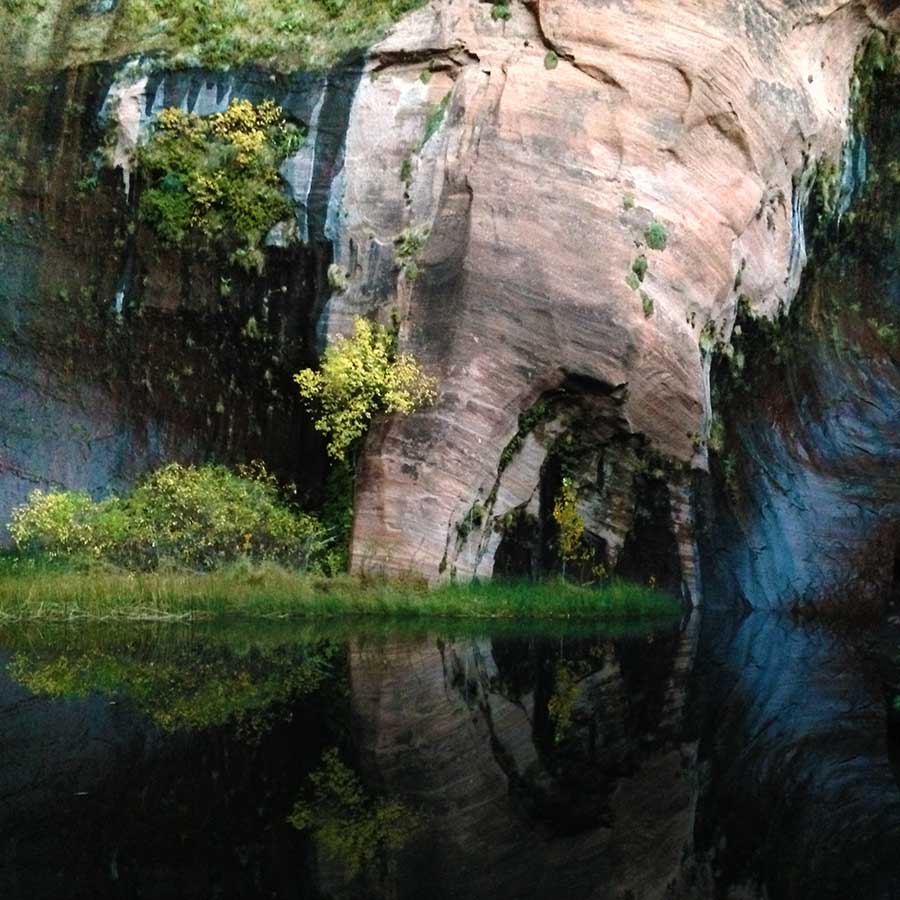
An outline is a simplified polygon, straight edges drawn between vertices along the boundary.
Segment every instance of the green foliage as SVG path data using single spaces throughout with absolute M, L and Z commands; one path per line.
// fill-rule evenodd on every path
M 571 727 L 573 715 L 579 696 L 580 667 L 573 663 L 560 662 L 556 667 L 554 689 L 548 701 L 548 716 L 554 727 L 555 742 L 559 743 Z
M 654 312 L 654 302 L 651 296 L 644 290 L 640 291 L 640 296 L 642 303 L 642 307 L 645 318 L 648 318 L 652 316 Z
M 263 64 L 286 71 L 326 67 L 337 63 L 355 49 L 371 46 L 395 20 L 423 5 L 424 0 L 228 0 L 120 0 L 111 32 L 95 51 L 116 55 L 160 51 L 170 63 L 221 69 L 242 65 Z
M 147 476 L 133 491 L 121 498 L 113 497 L 95 504 L 84 494 L 68 492 L 46 494 L 37 489 L 25 504 L 14 511 L 9 530 L 18 549 L 26 553 L 41 553 L 53 557 L 86 557 L 140 570 L 154 569 L 162 564 L 208 570 L 235 559 L 274 560 L 303 568 L 322 549 L 323 537 L 320 525 L 311 517 L 292 510 L 280 500 L 277 482 L 259 465 L 243 468 L 238 474 L 222 466 L 185 467 L 174 463 Z
M 544 65 L 545 69 L 550 70 L 556 69 L 559 63 L 559 57 L 555 51 L 551 50 L 546 53 L 544 60 Z
M 424 134 L 420 147 L 424 148 L 428 143 L 437 133 L 443 124 L 449 105 L 452 94 L 452 92 L 448 92 L 440 102 L 432 106 L 427 116 Z
M 31 494 L 27 502 L 13 510 L 9 530 L 15 545 L 21 550 L 31 553 L 42 553 L 52 558 L 68 556 L 86 552 L 92 547 L 96 506 L 88 495 L 80 492 L 61 492 L 48 494 L 36 489 Z
M 658 222 L 654 221 L 647 228 L 644 234 L 644 238 L 649 248 L 656 251 L 663 251 L 667 249 L 668 243 L 668 232 L 664 225 Z
M 461 521 L 457 523 L 456 528 L 460 541 L 465 541 L 473 530 L 480 528 L 484 524 L 486 513 L 484 507 L 476 501 L 469 510 Z
M 0 617 L 4 621 L 70 622 L 88 619 L 145 621 L 222 620 L 232 616 L 285 619 L 312 617 L 320 621 L 345 616 L 370 619 L 380 617 L 416 622 L 426 618 L 521 621 L 555 620 L 622 621 L 645 618 L 666 618 L 679 613 L 679 605 L 672 598 L 648 586 L 617 580 L 604 580 L 601 586 L 583 586 L 557 580 L 541 583 L 496 580 L 469 584 L 448 584 L 429 590 L 427 584 L 412 579 L 394 580 L 346 576 L 325 578 L 267 563 L 251 566 L 242 561 L 211 572 L 157 570 L 151 573 L 134 573 L 91 567 L 84 571 L 57 561 L 19 557 L 0 559 Z
M 643 282 L 649 267 L 649 264 L 646 256 L 642 254 L 636 258 L 632 265 L 632 271 L 638 278 L 639 282 Z
M 261 268 L 263 257 L 259 246 L 274 225 L 294 215 L 278 172 L 280 164 L 300 147 L 302 139 L 299 129 L 285 120 L 282 110 L 269 100 L 256 106 L 245 100 L 234 100 L 224 112 L 203 118 L 169 107 L 160 113 L 149 141 L 137 150 L 137 164 L 144 183 L 139 202 L 140 215 L 166 243 L 176 245 L 195 235 L 231 250 L 230 261 L 249 270 Z
M 630 289 L 634 291 L 639 290 L 641 283 L 637 275 L 633 272 L 629 272 L 626 277 L 625 282 Z
M 636 202 L 634 195 L 630 194 L 625 194 L 623 198 L 623 208 L 627 211 L 631 210 L 635 208 Z
M 709 449 L 713 452 L 721 455 L 725 449 L 726 431 L 724 422 L 720 415 L 714 415 L 711 420 L 707 444 Z
M 512 14 L 508 0 L 494 0 L 491 11 L 491 15 L 494 20 L 506 21 L 510 19 Z
M 577 494 L 572 480 L 564 477 L 560 492 L 555 501 L 553 512 L 553 518 L 559 528 L 558 546 L 565 567 L 566 562 L 586 561 L 591 558 L 590 550 L 585 541 L 585 525 L 577 509 Z
M 406 228 L 395 241 L 396 247 L 396 254 L 399 259 L 404 260 L 413 259 L 420 253 L 424 246 L 426 235 L 424 232 L 411 228 Z
M 526 437 L 551 415 L 551 409 L 547 403 L 539 401 L 519 416 L 517 433 L 504 449 L 500 458 L 498 472 L 502 473 L 512 461 L 520 450 Z
M 309 776 L 306 796 L 295 804 L 288 820 L 298 830 L 311 832 L 317 842 L 332 859 L 341 863 L 348 881 L 378 864 L 383 865 L 389 852 L 402 850 L 422 829 L 424 822 L 418 813 L 399 800 L 373 797 L 365 791 L 357 775 L 340 760 L 337 749 L 323 754 L 321 767 Z
M 436 383 L 424 375 L 415 359 L 410 355 L 396 353 L 396 338 L 387 328 L 357 317 L 353 336 L 349 338 L 339 337 L 324 353 L 319 370 L 305 369 L 295 376 L 301 395 L 317 412 L 316 429 L 328 437 L 328 454 L 339 461 L 345 459 L 352 446 L 365 434 L 373 416 L 379 413 L 396 413 L 409 414 L 434 400 Z
M 331 548 L 322 561 L 321 568 L 326 575 L 336 576 L 348 569 L 349 545 L 352 531 L 354 512 L 354 485 L 352 469 L 345 459 L 333 462 L 326 477 L 324 489 L 324 501 L 321 512 L 321 522 L 331 541 Z

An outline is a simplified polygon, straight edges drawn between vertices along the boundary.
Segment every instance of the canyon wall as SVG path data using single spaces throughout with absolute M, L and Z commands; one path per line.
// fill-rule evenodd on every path
M 552 501 L 565 478 L 575 485 L 595 567 L 661 583 L 696 604 L 703 595 L 701 569 L 717 597 L 739 592 L 751 603 L 776 606 L 833 586 L 837 564 L 799 565 L 799 556 L 835 557 L 858 499 L 836 473 L 832 491 L 809 485 L 802 509 L 769 479 L 764 466 L 739 469 L 758 489 L 756 517 L 746 512 L 738 528 L 708 494 L 714 358 L 732 346 L 738 310 L 773 319 L 789 311 L 803 284 L 811 226 L 807 209 L 826 172 L 836 172 L 836 211 L 848 213 L 863 187 L 867 155 L 853 124 L 861 47 L 900 24 L 896 3 L 717 0 L 713 2 L 514 0 L 500 16 L 494 3 L 435 0 L 399 21 L 380 44 L 336 68 L 286 75 L 262 70 L 167 69 L 151 57 L 84 59 L 82 31 L 110 14 L 107 5 L 79 8 L 78 32 L 56 27 L 56 44 L 22 47 L 17 77 L 1 88 L 9 157 L 18 169 L 0 235 L 0 520 L 35 486 L 85 488 L 97 493 L 124 486 L 160 460 L 264 457 L 315 496 L 325 458 L 289 377 L 362 314 L 400 322 L 400 341 L 439 382 L 438 401 L 425 411 L 375 422 L 359 465 L 351 559 L 356 570 L 417 571 L 432 580 L 554 569 Z M 170 105 L 207 115 L 237 97 L 274 99 L 309 133 L 305 145 L 281 170 L 296 205 L 296 222 L 269 237 L 265 275 L 238 277 L 228 266 L 162 250 L 136 219 L 129 159 L 156 112 Z M 748 454 L 776 466 L 781 446 L 799 472 L 792 485 L 810 481 L 793 430 L 763 403 L 743 425 Z M 889 350 L 875 373 L 862 366 L 859 403 L 878 405 L 871 438 L 881 448 L 893 446 L 896 365 Z M 876 488 L 869 513 L 852 524 L 854 550 L 865 551 L 866 534 L 896 520 L 896 498 Z M 725 577 L 744 553 L 766 577 Z M 869 469 L 888 483 L 892 456 L 881 454 Z M 834 522 L 818 531 L 807 526 L 827 502 Z M 335 290 L 326 276 L 332 263 L 346 276 Z M 815 535 L 805 550 L 791 536 Z M 67 67 L 48 76 L 56 57 Z

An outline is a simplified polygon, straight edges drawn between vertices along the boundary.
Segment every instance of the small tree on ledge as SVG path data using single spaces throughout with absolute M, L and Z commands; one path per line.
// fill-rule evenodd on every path
M 306 369 L 294 376 L 302 396 L 317 413 L 314 427 L 328 437 L 327 451 L 335 460 L 345 460 L 352 445 L 365 434 L 373 416 L 379 413 L 395 413 L 408 414 L 434 401 L 436 382 L 424 375 L 413 355 L 396 353 L 396 336 L 391 330 L 358 316 L 355 322 L 353 337 L 340 337 L 326 349 L 318 370 Z

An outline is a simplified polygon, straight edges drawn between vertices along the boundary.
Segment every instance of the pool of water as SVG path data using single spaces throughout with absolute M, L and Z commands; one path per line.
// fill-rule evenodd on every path
M 696 614 L 669 626 L 620 626 L 613 630 L 566 626 L 366 622 L 303 624 L 281 621 L 207 625 L 14 627 L 0 629 L 0 897 L 10 900 L 49 898 L 571 898 L 646 900 L 650 898 L 900 898 L 900 802 L 894 760 L 893 670 L 868 637 L 849 639 L 770 615 L 704 619 Z

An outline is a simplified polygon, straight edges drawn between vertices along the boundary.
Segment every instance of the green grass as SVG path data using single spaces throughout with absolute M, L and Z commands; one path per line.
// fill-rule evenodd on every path
M 559 581 L 540 583 L 501 581 L 442 585 L 430 589 L 418 578 L 394 579 L 344 576 L 331 579 L 295 572 L 269 564 L 253 567 L 240 564 L 211 573 L 134 573 L 100 570 L 76 570 L 33 563 L 27 560 L 6 559 L 0 567 L 0 622 L 101 620 L 146 621 L 206 620 L 233 617 L 287 618 L 386 617 L 397 619 L 471 619 L 518 620 L 563 619 L 606 621 L 673 617 L 681 610 L 676 600 L 650 587 L 614 580 L 601 587 L 583 587 Z

